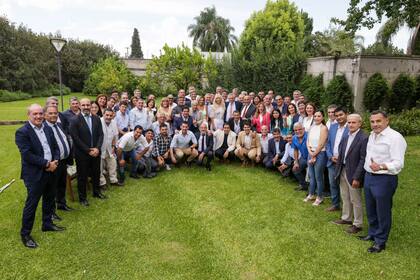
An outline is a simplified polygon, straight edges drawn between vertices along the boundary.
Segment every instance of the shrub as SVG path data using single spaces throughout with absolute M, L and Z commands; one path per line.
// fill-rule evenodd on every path
M 416 97 L 415 96 L 415 84 L 413 79 L 409 76 L 405 74 L 400 74 L 394 82 L 392 86 L 392 91 L 390 99 L 390 110 L 393 112 L 400 112 L 404 109 L 408 109 L 414 107 L 416 102 L 415 101 Z
M 402 135 L 407 136 L 416 135 L 420 135 L 420 109 L 413 108 L 409 110 L 403 110 L 401 113 L 389 115 L 390 123 L 391 128 L 401 133 Z M 363 128 L 367 131 L 371 131 L 369 119 L 370 115 L 368 114 L 364 114 L 363 119 Z
M 0 102 L 8 102 L 12 101 L 23 100 L 31 98 L 31 96 L 30 94 L 19 91 L 15 92 L 11 92 L 6 90 L 0 90 Z
M 322 105 L 325 109 L 329 104 L 335 104 L 339 106 L 345 106 L 349 111 L 353 111 L 353 95 L 351 91 L 350 87 L 346 79 L 343 75 L 337 75 L 330 81 L 325 91 L 325 93 L 322 99 Z
M 308 101 L 314 102 L 316 106 L 319 107 L 321 106 L 321 95 L 322 97 L 325 91 L 323 84 L 323 74 L 321 74 L 315 77 L 311 75 L 305 75 L 301 81 L 299 87 L 302 93 Z
M 51 85 L 44 89 L 36 91 L 32 94 L 32 97 L 43 97 L 56 96 L 60 96 L 60 89 L 59 84 L 53 84 L 55 85 Z M 62 91 L 63 95 L 68 95 L 71 93 L 71 89 L 68 87 L 64 85 L 62 85 Z
M 416 86 L 415 91 L 415 97 L 416 105 L 419 104 L 420 104 L 420 76 L 419 74 L 416 78 L 415 83 Z
M 365 87 L 363 101 L 366 110 L 371 111 L 376 110 L 386 105 L 389 97 L 389 87 L 387 82 L 384 78 L 380 73 L 376 73 L 370 77 Z
M 96 95 L 100 93 L 110 93 L 114 90 L 121 91 L 127 90 L 132 84 L 132 80 L 135 79 L 134 75 L 130 72 L 126 66 L 119 58 L 115 57 L 109 57 L 99 62 L 94 65 L 90 74 L 84 85 L 83 92 L 89 95 Z

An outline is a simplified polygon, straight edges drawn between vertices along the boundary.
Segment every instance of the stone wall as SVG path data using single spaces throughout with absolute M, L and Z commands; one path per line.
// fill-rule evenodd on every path
M 402 72 L 413 76 L 420 75 L 420 56 L 396 56 L 392 57 L 384 56 L 373 56 L 359 55 L 361 56 L 349 57 L 345 57 L 336 59 L 333 57 L 323 57 L 309 58 L 307 61 L 307 74 L 318 75 L 322 73 L 324 74 L 323 78 L 324 86 L 336 75 L 344 75 L 349 83 L 354 95 L 354 100 L 353 104 L 355 109 L 359 111 L 363 110 L 363 92 L 368 79 L 374 74 L 378 72 L 382 74 L 384 77 L 391 85 L 394 81 Z
M 123 59 L 123 60 L 127 67 L 134 75 L 139 76 L 144 76 L 146 71 L 146 68 L 147 64 L 152 60 L 150 59 Z

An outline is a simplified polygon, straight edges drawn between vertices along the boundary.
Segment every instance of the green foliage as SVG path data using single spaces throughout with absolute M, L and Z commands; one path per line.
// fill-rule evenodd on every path
M 415 99 L 417 105 L 420 101 L 420 75 L 417 75 L 415 79 Z
M 114 90 L 120 91 L 127 90 L 132 84 L 132 80 L 135 79 L 134 75 L 130 72 L 126 66 L 122 61 L 115 57 L 109 57 L 94 65 L 90 74 L 88 78 L 85 82 L 85 85 L 83 91 L 85 94 L 92 95 L 96 95 L 100 93 L 110 93 Z
M 8 21 L 8 19 L 0 16 L 0 89 L 5 89 L 11 91 L 21 91 L 30 93 L 47 88 L 50 84 L 58 83 L 57 65 L 55 52 L 49 41 L 49 37 L 54 35 L 37 34 L 33 32 L 28 28 L 22 25 L 18 26 Z M 87 77 L 91 65 L 100 59 L 106 56 L 115 54 L 110 47 L 103 46 L 92 42 L 85 41 L 70 40 L 62 52 L 62 73 L 63 83 L 69 86 L 74 91 L 80 91 L 83 86 L 83 82 Z
M 335 104 L 339 106 L 345 106 L 349 111 L 353 111 L 353 95 L 350 87 L 344 75 L 337 75 L 331 80 L 326 88 L 325 93 L 322 99 L 322 103 L 325 108 L 331 104 Z
M 144 59 L 143 58 L 143 52 L 142 52 L 140 40 L 139 35 L 137 28 L 134 28 L 133 35 L 132 34 L 131 51 L 130 58 Z
M 198 46 L 203 52 L 222 52 L 226 50 L 231 50 L 236 43 L 238 39 L 233 35 L 234 29 L 230 24 L 229 20 L 217 15 L 216 8 L 213 6 L 205 8 L 200 14 L 200 15 L 194 18 L 195 24 L 188 25 L 189 36 L 193 38 L 193 46 Z
M 212 76 L 213 78 L 208 79 L 209 88 L 213 89 L 221 85 L 225 88 L 230 89 L 232 89 L 237 86 L 234 79 L 234 71 L 231 60 L 231 57 L 228 56 L 224 56 L 220 61 L 216 62 L 215 61 L 215 65 L 216 75 Z
M 206 59 L 202 57 L 199 51 L 195 49 L 191 49 L 184 45 L 172 48 L 165 44 L 162 55 L 158 57 L 153 57 L 151 62 L 147 65 L 146 76 L 145 80 L 141 81 L 140 87 L 148 88 L 158 95 L 163 95 L 176 92 L 180 89 L 186 89 L 191 85 L 200 88 L 202 87 L 201 82 L 204 77 L 210 80 L 214 79 L 214 75 L 216 74 L 216 66 L 211 58 Z
M 324 94 L 325 90 L 323 84 L 323 74 L 321 74 L 315 77 L 311 75 L 305 75 L 301 81 L 299 85 L 300 90 L 307 100 L 309 100 L 314 103 L 318 108 L 322 105 L 321 102 L 321 98 Z
M 381 73 L 376 73 L 371 76 L 367 82 L 365 87 L 364 92 L 363 102 L 366 110 L 371 111 L 379 109 L 380 107 L 384 107 L 387 103 L 389 96 L 390 90 L 387 82 L 384 78 Z
M 21 100 L 25 100 L 31 98 L 31 96 L 30 94 L 19 91 L 15 92 L 11 92 L 7 90 L 1 90 L 0 88 L 0 102 L 7 102 Z
M 59 84 L 53 84 L 55 85 L 50 85 L 46 88 L 41 90 L 35 91 L 32 95 L 32 97 L 39 97 L 60 96 L 60 89 Z M 64 95 L 68 95 L 71 93 L 71 89 L 68 87 L 64 85 L 62 85 L 62 94 Z
M 391 111 L 396 112 L 400 112 L 404 109 L 408 109 L 413 107 L 416 105 L 415 86 L 414 80 L 406 74 L 400 74 L 394 82 L 392 86 L 392 91 L 390 101 L 390 105 L 389 107 Z
M 351 0 L 349 8 L 347 10 L 347 19 L 345 20 L 334 19 L 334 22 L 340 23 L 341 25 L 345 26 L 345 29 L 354 33 L 362 27 L 366 27 L 370 29 L 377 23 L 380 23 L 383 17 L 391 20 L 395 20 L 401 23 L 406 23 L 411 28 L 415 27 L 419 22 L 420 6 L 418 1 L 402 0 L 370 0 L 366 1 L 358 0 Z
M 379 42 L 375 42 L 362 51 L 363 54 L 372 55 L 389 55 L 393 56 L 398 55 L 404 55 L 404 53 L 403 49 L 399 49 L 399 48 L 391 44 L 389 44 L 385 46 L 383 43 Z
M 405 136 L 420 135 L 420 109 L 414 108 L 408 110 L 404 110 L 401 112 L 389 115 L 390 125 L 393 129 L 399 132 Z M 368 131 L 371 132 L 370 121 L 370 116 L 368 113 L 363 115 L 363 128 Z
M 356 36 L 346 31 L 331 27 L 331 28 L 322 32 L 316 32 L 312 37 L 312 42 L 313 46 L 310 55 L 313 56 L 340 56 L 353 55 L 357 53 L 360 53 L 363 48 L 363 38 L 360 36 Z

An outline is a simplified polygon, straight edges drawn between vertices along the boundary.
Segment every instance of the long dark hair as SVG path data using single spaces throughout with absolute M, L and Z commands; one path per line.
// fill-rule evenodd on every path
M 276 119 L 274 118 L 273 113 L 276 112 L 279 114 L 279 118 L 277 119 L 279 123 L 279 127 L 283 128 L 283 122 L 282 115 L 279 109 L 273 109 L 272 113 L 271 111 L 270 120 L 271 120 L 270 123 L 270 128 L 271 130 L 274 126 L 275 128 L 276 123 Z
M 299 113 L 298 112 L 296 105 L 292 103 L 290 103 L 289 105 L 288 103 L 287 110 L 287 115 L 290 115 L 291 114 L 289 110 L 289 107 L 292 106 L 294 107 L 295 111 L 295 115 Z M 306 106 L 305 107 L 306 109 Z

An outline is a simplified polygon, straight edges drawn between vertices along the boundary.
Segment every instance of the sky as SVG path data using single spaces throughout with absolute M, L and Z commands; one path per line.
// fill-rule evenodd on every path
M 194 18 L 206 7 L 215 5 L 218 15 L 229 19 L 235 29 L 234 33 L 238 38 L 243 30 L 245 22 L 253 12 L 264 8 L 266 0 L 244 0 L 240 1 L 216 0 L 212 1 L 198 0 L 179 0 L 175 1 L 165 0 L 88 0 L 0 0 L 0 15 L 4 15 L 11 21 L 17 24 L 24 24 L 35 32 L 52 33 L 60 32 L 64 38 L 87 39 L 103 44 L 110 45 L 124 57 L 131 43 L 131 36 L 135 27 L 139 30 L 141 45 L 145 58 L 150 58 L 154 55 L 159 55 L 161 49 L 166 42 L 171 48 L 183 43 L 192 47 L 192 39 L 188 37 L 187 27 L 194 22 Z M 328 28 L 332 17 L 345 18 L 349 0 L 294 0 L 297 7 L 309 13 L 314 22 L 314 31 L 323 31 Z M 392 39 L 394 44 L 405 51 L 409 36 L 409 29 L 405 27 Z M 364 45 L 367 46 L 375 41 L 375 34 L 380 26 L 376 26 L 372 30 L 363 29 L 357 33 L 365 38 Z

